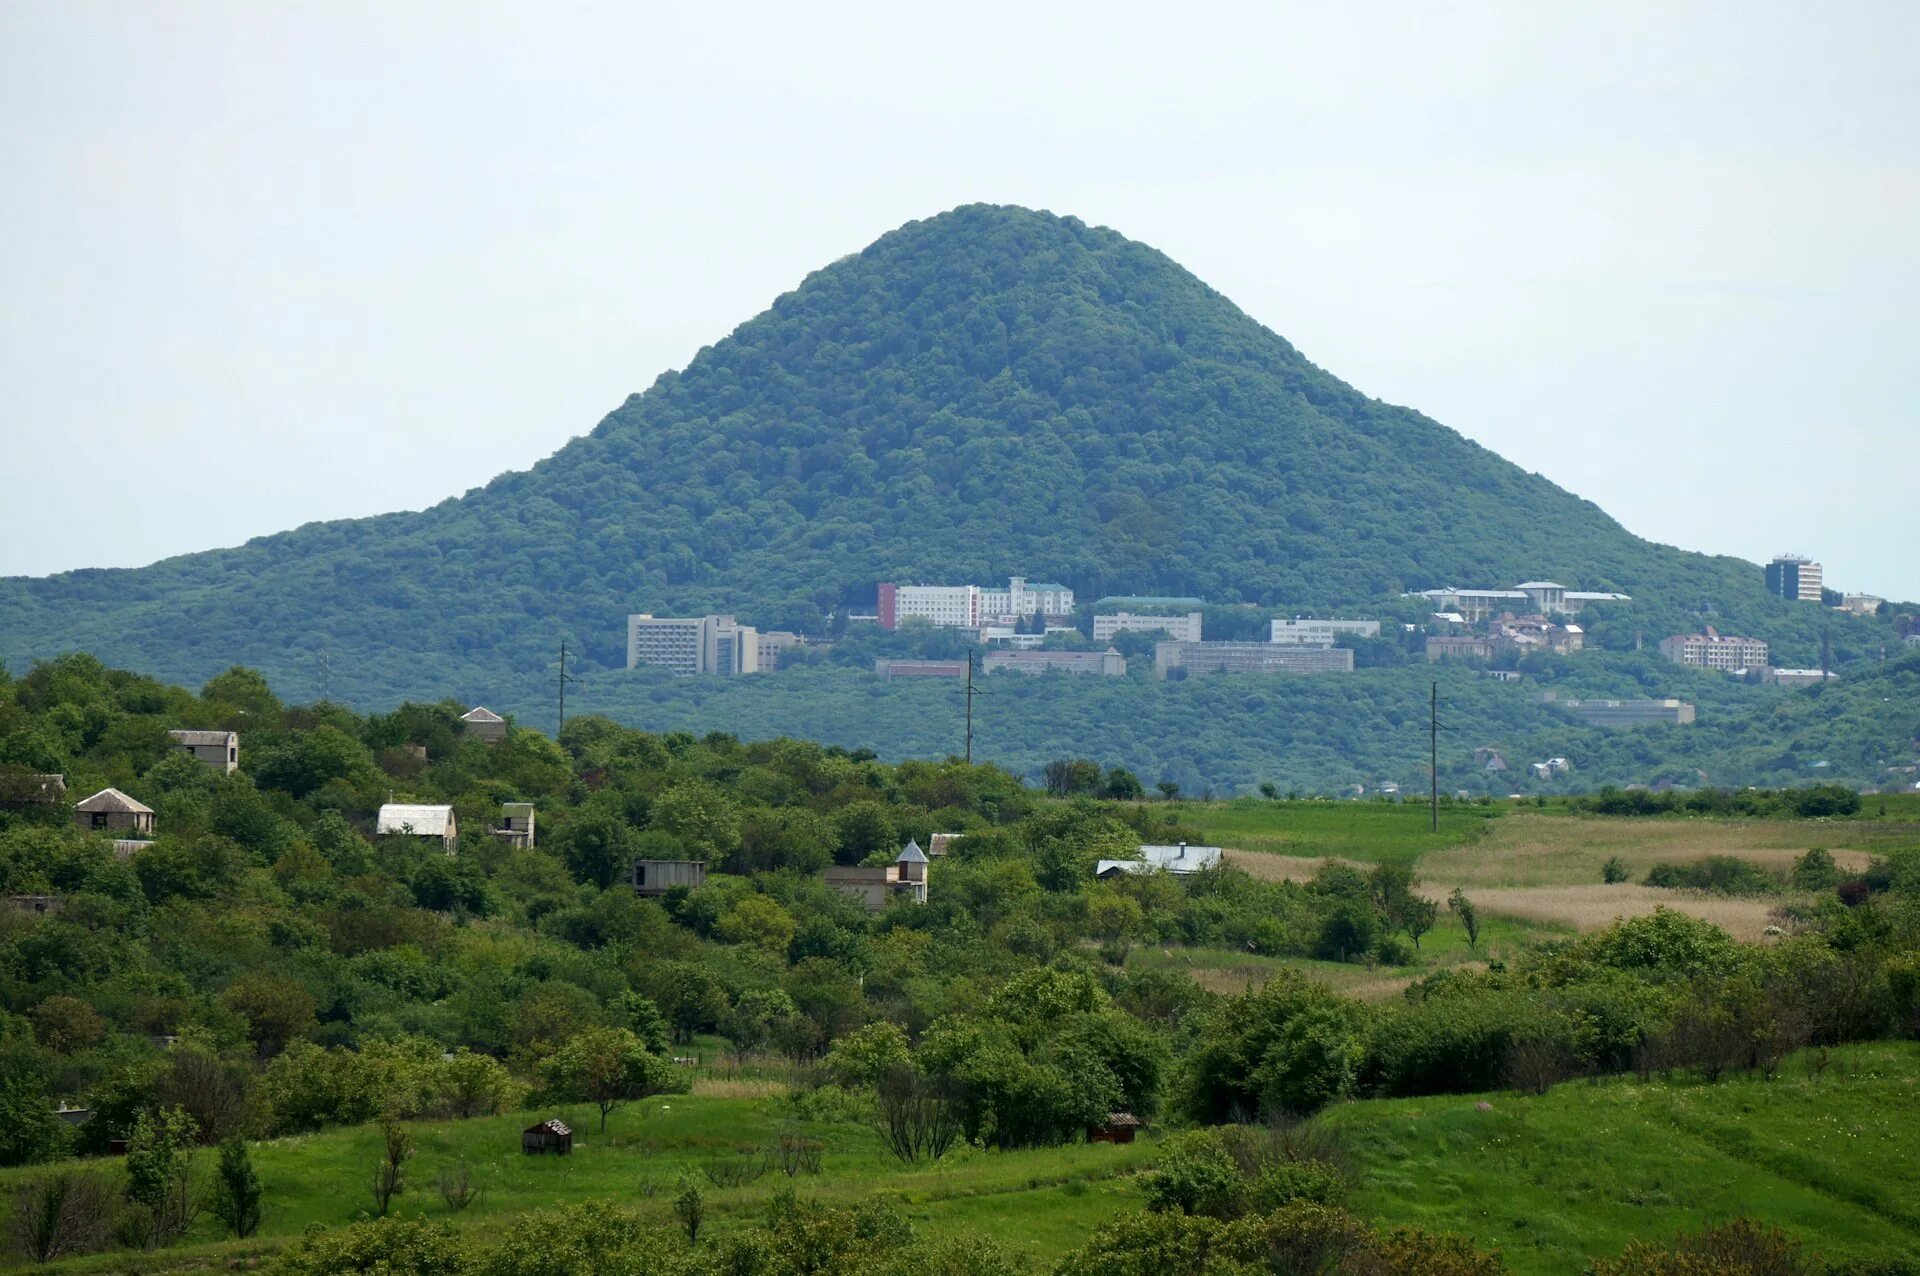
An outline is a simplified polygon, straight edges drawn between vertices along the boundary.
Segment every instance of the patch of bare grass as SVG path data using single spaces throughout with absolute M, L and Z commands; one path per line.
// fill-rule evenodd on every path
M 1481 841 L 1428 854 L 1417 863 L 1416 874 L 1433 886 L 1480 888 L 1527 888 L 1597 884 L 1605 861 L 1618 855 L 1637 879 L 1655 864 L 1688 862 L 1712 855 L 1730 855 L 1779 872 L 1788 869 L 1796 857 L 1814 846 L 1826 846 L 1844 871 L 1862 869 L 1870 858 L 1866 851 L 1833 844 L 1851 836 L 1850 826 L 1787 821 L 1628 819 L 1548 815 L 1514 812 L 1493 823 Z
M 1347 862 L 1324 857 L 1293 856 L 1276 853 L 1228 849 L 1223 852 L 1225 862 L 1260 880 L 1306 882 L 1330 862 Z M 1363 871 L 1365 866 L 1355 865 Z
M 696 1095 L 732 1098 L 768 1098 L 785 1096 L 790 1088 L 786 1082 L 763 1078 L 701 1076 L 694 1079 L 691 1092 Z
M 1628 884 L 1606 885 L 1597 882 L 1589 884 L 1475 889 L 1472 893 L 1473 904 L 1484 914 L 1543 924 L 1569 925 L 1583 931 L 1602 928 L 1620 919 L 1647 915 L 1663 906 L 1719 925 L 1737 939 L 1756 943 L 1774 922 L 1773 911 L 1782 902 L 1780 897 L 1758 898 L 1729 897 Z M 1443 903 L 1446 891 L 1433 884 L 1421 888 L 1428 897 Z

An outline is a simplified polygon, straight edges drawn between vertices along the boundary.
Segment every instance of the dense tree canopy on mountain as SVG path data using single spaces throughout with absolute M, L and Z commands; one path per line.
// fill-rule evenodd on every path
M 835 609 L 871 605 L 876 580 L 987 581 L 1016 573 L 1063 580 L 1087 599 L 1105 592 L 1170 593 L 1288 608 L 1383 606 L 1402 590 L 1445 584 L 1505 586 L 1531 576 L 1636 595 L 1631 616 L 1600 617 L 1593 642 L 1622 650 L 1704 622 L 1773 639 L 1802 664 L 1817 660 L 1821 609 L 1768 599 L 1752 565 L 1660 547 L 1633 537 L 1599 509 L 1415 412 L 1373 400 L 1333 378 L 1160 252 L 1076 220 L 1015 208 L 970 206 L 905 226 L 825 269 L 543 462 L 421 512 L 320 524 L 142 568 L 0 581 L 0 656 L 17 666 L 73 648 L 195 682 L 239 660 L 304 693 L 333 697 L 375 707 L 412 695 L 528 705 L 544 695 L 558 642 L 567 637 L 588 670 L 622 665 L 625 613 L 733 610 L 750 623 L 820 632 Z M 1892 632 L 1883 621 L 1842 620 L 1841 654 L 1863 659 Z

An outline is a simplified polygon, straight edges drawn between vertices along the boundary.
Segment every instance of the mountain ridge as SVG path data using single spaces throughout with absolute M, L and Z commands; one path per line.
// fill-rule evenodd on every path
M 589 665 L 617 666 L 626 612 L 733 610 L 768 627 L 822 628 L 830 612 L 869 599 L 877 579 L 984 580 L 1020 573 L 1064 579 L 1083 594 L 1164 592 L 1275 606 L 1354 606 L 1431 584 L 1502 585 L 1533 575 L 1731 614 L 1756 630 L 1805 620 L 1768 601 L 1752 565 L 1664 548 L 1634 537 L 1602 510 L 1414 410 L 1384 404 L 1339 381 L 1163 253 L 1077 219 L 1004 206 L 971 205 L 907 224 L 827 266 L 540 461 L 419 511 L 316 523 L 141 567 L 0 580 L 0 655 L 16 663 L 78 646 L 170 679 L 199 680 L 235 662 L 258 666 L 280 683 L 310 685 L 327 651 L 336 694 L 364 703 L 457 693 L 483 699 L 503 682 L 543 675 L 562 636 L 584 646 Z

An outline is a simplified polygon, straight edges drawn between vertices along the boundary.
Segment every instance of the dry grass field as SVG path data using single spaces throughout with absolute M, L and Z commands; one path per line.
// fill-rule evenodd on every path
M 1731 855 L 1771 869 L 1786 870 L 1797 856 L 1815 846 L 1825 846 L 1844 869 L 1864 868 L 1869 854 L 1848 844 L 1875 827 L 1869 824 L 1772 821 L 1632 819 L 1535 814 L 1515 811 L 1492 823 L 1481 841 L 1431 852 L 1418 860 L 1416 872 L 1429 886 L 1479 888 L 1568 887 L 1600 884 L 1603 863 L 1617 855 L 1637 880 L 1657 863 L 1693 861 L 1709 855 Z
M 1658 907 L 1670 908 L 1716 924 L 1740 941 L 1759 942 L 1768 926 L 1774 924 L 1773 910 L 1791 897 L 1737 897 L 1626 884 L 1595 884 L 1479 889 L 1470 891 L 1472 900 L 1482 914 L 1545 926 L 1568 926 L 1583 931 L 1605 927 L 1617 920 L 1650 914 Z M 1418 889 L 1444 908 L 1449 889 L 1428 881 Z
M 1223 857 L 1228 864 L 1244 871 L 1255 878 L 1266 881 L 1290 880 L 1303 882 L 1314 876 L 1327 861 L 1327 858 L 1288 855 L 1265 852 L 1229 849 L 1223 851 Z M 1364 872 L 1367 866 L 1355 864 Z

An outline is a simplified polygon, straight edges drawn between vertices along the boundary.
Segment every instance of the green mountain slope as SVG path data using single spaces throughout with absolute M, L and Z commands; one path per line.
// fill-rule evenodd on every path
M 237 662 L 260 668 L 289 696 L 317 694 L 324 649 L 335 697 L 375 707 L 412 695 L 528 704 L 542 695 L 563 636 L 595 671 L 622 665 L 625 613 L 730 610 L 763 627 L 820 628 L 836 607 L 871 605 L 876 580 L 985 581 L 1016 573 L 1062 580 L 1081 593 L 1174 593 L 1289 607 L 1363 606 L 1432 584 L 1503 585 L 1538 576 L 1636 595 L 1632 614 L 1597 619 L 1595 642 L 1623 649 L 1694 624 L 1705 607 L 1726 627 L 1773 638 L 1794 662 L 1817 659 L 1820 609 L 1767 600 L 1753 566 L 1640 541 L 1599 509 L 1415 412 L 1375 401 L 1333 378 L 1160 252 L 1075 220 L 1014 208 L 971 206 L 906 226 L 827 268 L 543 462 L 421 512 L 319 524 L 144 568 L 0 581 L 0 658 L 15 665 L 73 648 L 190 683 Z M 1855 621 L 1839 635 L 1842 658 L 1867 658 L 1882 627 Z

